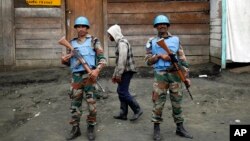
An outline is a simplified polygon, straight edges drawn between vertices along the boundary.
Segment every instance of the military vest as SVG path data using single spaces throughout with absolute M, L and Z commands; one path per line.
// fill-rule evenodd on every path
M 179 49 L 179 38 L 175 36 L 171 36 L 165 39 L 164 40 L 168 47 L 174 55 L 175 54 L 176 54 Z M 171 64 L 171 62 L 169 61 L 164 61 L 163 59 L 159 59 L 154 65 L 154 69 L 157 71 L 160 71 L 165 70 L 169 68 L 170 68 Z M 159 38 L 155 38 L 153 39 L 152 40 L 152 53 L 153 55 L 160 54 L 167 54 L 165 50 L 159 46 L 156 42 L 157 42 Z
M 79 44 L 76 39 L 71 41 L 71 45 L 73 46 L 76 51 L 78 51 L 87 63 L 90 68 L 94 68 L 96 65 L 96 52 L 94 51 L 94 47 L 92 47 L 92 37 L 88 38 L 86 38 L 85 42 L 83 44 Z M 85 70 L 80 62 L 80 65 L 77 60 L 79 60 L 75 57 L 72 57 L 70 60 L 70 67 L 72 71 L 72 72 L 76 72 L 83 71 Z

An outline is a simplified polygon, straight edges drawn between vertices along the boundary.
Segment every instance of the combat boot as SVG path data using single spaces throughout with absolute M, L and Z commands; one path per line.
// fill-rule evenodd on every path
M 176 134 L 182 137 L 193 139 L 193 136 L 188 133 L 185 129 L 182 122 L 180 123 L 175 124 L 177 125 Z
M 113 117 L 113 118 L 123 120 L 127 120 L 128 108 L 128 104 L 125 102 L 120 102 L 120 113 L 118 115 L 114 116 Z
M 70 133 L 66 138 L 67 140 L 71 140 L 76 138 L 77 137 L 81 135 L 81 132 L 78 124 L 77 126 L 73 126 L 71 132 Z
M 94 125 L 88 125 L 87 130 L 87 136 L 89 140 L 90 141 L 94 141 L 95 139 L 95 132 Z
M 143 112 L 139 105 L 137 101 L 133 98 L 129 103 L 128 103 L 131 109 L 133 110 L 134 114 L 132 117 L 131 119 L 130 117 L 130 121 L 134 121 L 138 119 L 143 113 Z
M 161 137 L 160 139 L 160 124 L 158 123 L 154 123 L 154 130 L 153 139 L 156 141 L 160 141 Z

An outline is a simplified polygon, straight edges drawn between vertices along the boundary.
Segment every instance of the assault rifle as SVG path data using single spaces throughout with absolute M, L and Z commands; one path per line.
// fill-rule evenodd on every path
M 91 73 L 92 71 L 85 60 L 84 59 L 80 54 L 78 51 L 74 50 L 74 49 L 71 45 L 65 38 L 66 37 L 62 37 L 58 42 L 60 44 L 64 46 L 72 51 L 74 55 L 83 66 L 84 68 L 87 72 L 87 73 Z M 97 83 L 97 84 L 101 89 L 104 93 L 105 91 L 101 85 L 97 80 L 94 82 L 92 80 L 88 80 L 92 83 Z
M 66 37 L 62 37 L 58 42 L 60 44 L 64 46 L 72 51 L 74 55 L 79 61 L 83 66 L 83 68 L 88 72 L 86 73 L 91 73 L 92 71 L 85 60 L 84 59 L 80 54 L 78 51 L 74 50 L 74 49 L 71 45 L 65 38 Z
M 193 98 L 190 91 L 189 90 L 190 85 L 189 84 L 181 69 L 180 69 L 178 65 L 178 61 L 175 56 L 170 50 L 166 44 L 165 45 L 164 38 L 161 38 L 161 39 L 157 41 L 157 44 L 166 51 L 170 58 L 171 60 L 172 65 L 173 63 L 174 68 L 177 72 L 177 73 L 179 76 L 182 82 L 184 82 L 186 88 L 192 100 L 193 100 Z

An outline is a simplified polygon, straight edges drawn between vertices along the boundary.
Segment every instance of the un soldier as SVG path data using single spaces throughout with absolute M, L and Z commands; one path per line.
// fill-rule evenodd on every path
M 160 139 L 160 124 L 162 121 L 162 111 L 164 107 L 166 100 L 168 89 L 170 93 L 170 98 L 172 106 L 172 115 L 177 126 L 176 130 L 176 134 L 183 137 L 190 138 L 194 138 L 184 129 L 183 124 L 184 120 L 182 116 L 182 110 L 181 106 L 182 98 L 182 93 L 180 92 L 181 88 L 181 81 L 179 77 L 173 67 L 170 61 L 170 58 L 164 50 L 156 43 L 159 39 L 164 38 L 165 42 L 170 49 L 176 56 L 179 61 L 180 66 L 185 70 L 187 75 L 188 68 L 188 64 L 178 37 L 171 35 L 168 31 L 170 24 L 168 17 L 163 15 L 159 15 L 155 17 L 153 25 L 158 31 L 158 35 L 155 37 L 149 39 L 146 45 L 146 59 L 145 57 L 146 62 L 149 66 L 153 65 L 154 71 L 154 80 L 152 98 L 153 103 L 152 120 L 154 124 L 154 128 L 153 139 L 159 141 Z M 190 86 L 190 81 L 188 78 L 188 80 Z
M 85 17 L 79 16 L 81 17 L 76 18 L 74 26 L 78 34 L 78 37 L 71 40 L 71 44 L 75 50 L 79 52 L 82 57 L 84 58 L 88 65 L 92 70 L 92 71 L 89 75 L 84 68 L 81 63 L 79 63 L 76 57 L 74 57 L 73 53 L 62 56 L 62 63 L 70 65 L 72 73 L 71 93 L 70 94 L 71 102 L 71 106 L 70 108 L 72 116 L 70 123 L 72 126 L 72 130 L 66 140 L 70 140 L 75 138 L 81 135 L 80 127 L 79 126 L 80 120 L 82 113 L 82 101 L 84 98 L 87 103 L 89 113 L 87 117 L 87 135 L 90 141 L 95 139 L 95 132 L 94 127 L 96 123 L 96 102 L 94 98 L 94 84 L 90 83 L 87 83 L 87 80 L 95 80 L 98 76 L 100 71 L 106 63 L 106 59 L 104 57 L 103 53 L 103 49 L 101 46 L 100 42 L 97 38 L 92 36 L 88 34 L 88 30 L 90 26 L 88 19 Z
M 113 25 L 107 30 L 109 37 L 110 40 L 116 42 L 116 52 L 115 50 L 116 58 L 116 65 L 115 70 L 113 74 L 112 81 L 114 83 L 118 83 L 117 92 L 119 96 L 120 104 L 120 112 L 118 115 L 114 116 L 115 119 L 126 120 L 127 120 L 128 109 L 128 105 L 131 108 L 134 113 L 134 114 L 130 120 L 133 121 L 137 120 L 142 114 L 143 112 L 135 98 L 130 95 L 129 89 L 130 81 L 136 71 L 135 64 L 133 56 L 132 49 L 128 41 L 123 35 L 121 31 L 121 29 L 119 25 Z

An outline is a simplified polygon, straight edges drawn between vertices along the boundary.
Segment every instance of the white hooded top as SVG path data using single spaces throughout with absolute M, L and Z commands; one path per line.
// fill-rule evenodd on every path
M 111 26 L 107 31 L 114 39 L 117 44 L 118 42 L 118 41 L 124 37 L 122 34 L 121 29 L 119 25 L 115 24 L 116 25 Z
M 135 66 L 133 58 L 132 50 L 128 41 L 124 37 L 121 31 L 121 29 L 119 25 L 115 24 L 116 25 L 111 26 L 107 31 L 114 39 L 116 43 L 116 67 L 114 72 L 113 77 L 121 77 L 121 76 L 124 72 L 125 71 L 134 71 L 135 73 Z

